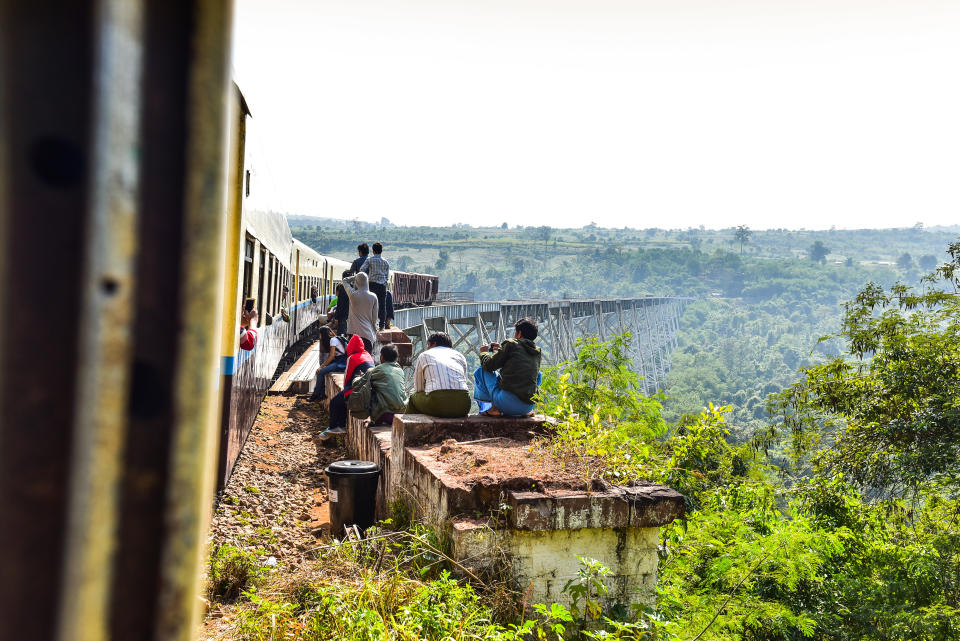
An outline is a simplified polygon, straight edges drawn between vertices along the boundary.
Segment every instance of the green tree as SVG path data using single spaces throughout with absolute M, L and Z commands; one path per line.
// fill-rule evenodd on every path
M 898 267 L 905 270 L 913 267 L 913 261 L 912 256 L 907 252 L 903 252 L 899 257 L 897 261 Z
M 808 250 L 810 258 L 812 261 L 824 264 L 827 256 L 831 251 L 824 245 L 822 241 L 818 240 L 813 243 L 813 244 Z
M 736 240 L 739 241 L 740 247 L 740 254 L 743 255 L 743 247 L 744 243 L 749 242 L 751 234 L 750 228 L 745 225 L 741 225 L 736 228 L 735 237 Z
M 935 256 L 931 254 L 924 254 L 918 259 L 918 263 L 922 270 L 923 269 L 929 271 L 933 270 L 937 265 L 937 260 Z

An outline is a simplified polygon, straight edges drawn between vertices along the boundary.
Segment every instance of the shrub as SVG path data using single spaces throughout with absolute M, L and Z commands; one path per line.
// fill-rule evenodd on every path
M 222 545 L 215 548 L 210 556 L 208 568 L 208 595 L 211 600 L 227 603 L 237 600 L 242 593 L 255 585 L 265 571 L 258 565 L 256 555 L 229 545 Z

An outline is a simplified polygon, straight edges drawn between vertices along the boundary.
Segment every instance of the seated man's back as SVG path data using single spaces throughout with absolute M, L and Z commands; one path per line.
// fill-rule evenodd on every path
M 471 403 L 466 371 L 467 366 L 465 357 L 453 348 L 451 338 L 445 333 L 439 332 L 430 336 L 427 343 L 428 349 L 418 356 L 414 374 L 414 392 L 409 401 L 407 409 L 408 413 L 421 413 L 441 417 L 465 417 L 469 411 Z
M 396 363 L 398 356 L 397 349 L 391 342 L 382 346 L 380 353 L 381 364 L 367 371 L 356 383 L 348 405 L 349 409 L 359 418 L 371 417 L 374 424 L 392 422 L 394 413 L 403 412 L 406 406 L 405 378 L 402 368 Z

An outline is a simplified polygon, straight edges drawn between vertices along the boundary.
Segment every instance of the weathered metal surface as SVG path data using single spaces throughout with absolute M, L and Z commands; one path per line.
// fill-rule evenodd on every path
M 94 3 L 63 0 L 46 3 L 2 2 L 0 8 L 0 164 L 4 174 L 0 196 L 0 280 L 6 311 L 0 339 L 0 524 L 0 548 L 5 556 L 0 568 L 0 639 L 54 638 L 57 622 L 49 610 L 62 592 L 71 454 L 81 334 L 75 329 L 78 311 L 85 308 L 83 277 L 87 251 L 83 240 L 91 223 L 90 207 L 94 88 L 91 81 L 97 44 Z
M 0 341 L 0 537 L 5 554 L 0 570 L 0 639 L 191 639 L 197 622 L 199 565 L 212 493 L 219 302 L 222 271 L 224 121 L 231 17 L 229 0 L 160 3 L 58 0 L 42 3 L 7 1 L 0 4 L 0 286 L 10 309 Z

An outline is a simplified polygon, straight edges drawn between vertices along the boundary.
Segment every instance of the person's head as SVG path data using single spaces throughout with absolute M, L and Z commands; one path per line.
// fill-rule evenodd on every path
M 379 255 L 382 254 L 383 248 L 381 243 L 377 242 L 372 245 L 372 250 L 375 255 Z
M 429 336 L 427 343 L 428 349 L 436 347 L 445 347 L 452 348 L 453 344 L 449 335 L 444 332 L 437 332 Z
M 381 363 L 394 363 L 398 358 L 398 349 L 391 343 L 387 343 L 381 347 L 380 354 L 380 359 Z
M 357 272 L 355 283 L 358 289 L 364 289 L 368 288 L 369 284 L 369 278 L 367 273 L 363 272 Z
M 515 323 L 515 339 L 525 338 L 531 340 L 535 340 L 538 335 L 538 326 L 535 320 L 529 317 L 526 317 L 519 320 Z
M 362 337 L 356 334 L 354 334 L 349 340 L 347 344 L 346 351 L 347 355 L 349 356 L 363 352 L 369 352 L 372 347 L 369 340 Z
M 357 248 L 359 256 L 367 256 L 369 253 L 369 247 L 367 243 L 361 243 Z
M 326 325 L 320 327 L 320 341 L 324 351 L 329 351 L 330 347 L 330 341 L 333 336 L 333 331 L 331 327 Z

